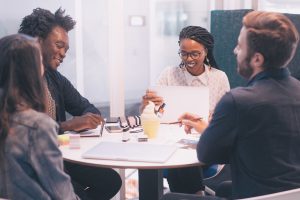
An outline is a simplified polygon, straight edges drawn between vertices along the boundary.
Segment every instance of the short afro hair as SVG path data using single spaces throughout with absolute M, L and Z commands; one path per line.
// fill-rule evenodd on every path
M 37 8 L 33 10 L 32 14 L 28 15 L 29 16 L 24 17 L 21 23 L 20 28 L 18 32 L 21 33 L 29 35 L 33 37 L 39 37 L 45 39 L 52 30 L 54 27 L 59 26 L 63 28 L 67 32 L 73 29 L 76 23 L 69 15 L 64 16 L 65 11 L 60 8 L 53 14 L 48 10 L 46 10 L 41 8 Z

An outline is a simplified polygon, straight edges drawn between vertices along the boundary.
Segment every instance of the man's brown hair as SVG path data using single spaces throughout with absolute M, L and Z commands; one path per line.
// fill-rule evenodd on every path
M 263 66 L 265 69 L 285 67 L 293 57 L 297 47 L 299 39 L 299 34 L 296 28 L 289 18 L 284 15 L 280 13 L 259 11 L 252 11 L 246 15 L 243 19 L 243 24 L 247 31 L 247 38 L 248 50 L 250 55 L 256 52 L 261 53 L 264 57 L 264 62 Z

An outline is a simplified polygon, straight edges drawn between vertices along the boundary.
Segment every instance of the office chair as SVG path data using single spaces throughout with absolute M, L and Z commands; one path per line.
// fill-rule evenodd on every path
M 191 194 L 175 193 L 168 193 L 164 195 L 163 196 L 160 200 L 224 200 L 226 199 L 222 198 L 214 196 L 200 196 Z
M 265 195 L 254 197 L 249 198 L 245 198 L 242 200 L 299 200 L 300 198 L 300 188 L 296 188 L 298 189 L 286 190 L 288 191 L 279 192 L 271 194 Z
M 220 184 L 225 181 L 231 180 L 230 164 L 224 164 L 221 170 L 217 170 L 219 171 L 214 175 L 210 177 L 206 178 L 203 179 L 203 184 L 205 187 L 205 192 L 209 195 L 214 196 L 216 195 L 215 192 L 219 185 Z

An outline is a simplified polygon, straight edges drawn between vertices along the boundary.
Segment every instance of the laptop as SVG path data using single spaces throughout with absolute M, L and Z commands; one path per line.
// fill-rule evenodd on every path
M 178 147 L 174 145 L 155 144 L 147 143 L 124 143 L 116 142 L 104 141 L 99 143 L 81 155 L 83 158 L 90 159 L 113 160 L 127 161 L 146 162 L 163 163 L 167 161 L 171 157 Z
M 149 89 L 156 91 L 158 95 L 164 99 L 165 106 L 164 107 L 164 111 L 161 117 L 161 123 L 169 123 L 176 122 L 181 115 L 186 112 L 192 113 L 197 115 L 202 118 L 207 120 L 209 115 L 209 92 L 208 87 L 204 86 L 197 87 L 185 86 L 153 86 Z

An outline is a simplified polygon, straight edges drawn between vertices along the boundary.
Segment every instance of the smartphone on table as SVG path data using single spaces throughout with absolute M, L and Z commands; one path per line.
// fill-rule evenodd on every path
M 119 133 L 123 132 L 123 129 L 118 125 L 114 125 L 110 126 L 105 126 L 105 129 L 110 133 Z

